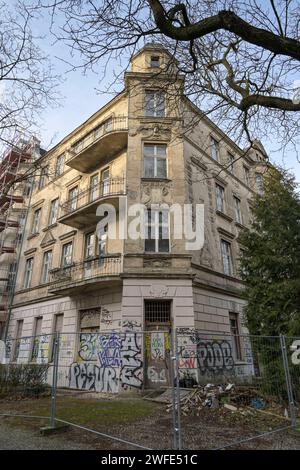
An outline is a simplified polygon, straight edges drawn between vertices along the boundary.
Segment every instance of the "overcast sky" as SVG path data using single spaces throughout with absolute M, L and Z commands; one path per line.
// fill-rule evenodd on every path
M 60 88 L 62 98 L 60 107 L 56 109 L 49 109 L 41 115 L 40 124 L 40 137 L 43 145 L 47 150 L 54 145 L 112 98 L 112 94 L 96 91 L 100 89 L 105 90 L 109 84 L 113 81 L 115 74 L 121 72 L 121 64 L 113 63 L 107 69 L 105 78 L 99 83 L 102 68 L 105 63 L 99 64 L 99 69 L 95 72 L 90 71 L 84 74 L 80 70 L 74 71 L 67 71 L 71 69 L 63 60 L 72 62 L 76 59 L 70 58 L 69 49 L 61 43 L 56 43 L 49 32 L 49 18 L 40 19 L 35 23 L 35 33 L 45 35 L 40 42 L 41 47 L 49 56 L 54 66 L 56 73 L 62 76 L 62 82 Z M 277 146 L 270 137 L 270 142 L 264 141 L 263 143 L 272 161 L 273 161 L 286 168 L 290 169 L 295 173 L 297 181 L 300 182 L 300 165 L 294 152 L 288 152 L 284 155 L 280 152 L 275 150 Z M 124 58 L 126 65 L 129 58 Z

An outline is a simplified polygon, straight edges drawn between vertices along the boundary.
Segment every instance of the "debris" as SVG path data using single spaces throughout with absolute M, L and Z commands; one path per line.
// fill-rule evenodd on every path
M 251 407 L 255 408 L 256 409 L 260 409 L 264 407 L 264 403 L 263 399 L 259 398 L 255 398 L 257 399 L 252 399 L 251 402 Z
M 224 407 L 229 410 L 232 411 L 237 411 L 238 409 L 238 408 L 232 405 L 228 404 L 224 404 Z

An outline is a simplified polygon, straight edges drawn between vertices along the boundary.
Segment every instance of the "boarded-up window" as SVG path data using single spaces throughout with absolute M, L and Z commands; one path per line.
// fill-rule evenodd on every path
M 80 323 L 79 327 L 81 332 L 95 332 L 99 331 L 100 327 L 100 320 L 101 308 L 92 308 L 94 309 L 89 309 L 81 310 L 79 315 L 80 319 Z

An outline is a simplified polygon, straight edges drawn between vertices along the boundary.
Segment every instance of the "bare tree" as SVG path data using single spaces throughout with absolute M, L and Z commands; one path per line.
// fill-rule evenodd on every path
M 124 60 L 125 55 L 130 56 L 146 41 L 161 42 L 177 59 L 179 71 L 186 75 L 185 94 L 206 113 L 211 114 L 214 120 L 239 143 L 251 140 L 251 135 L 261 139 L 270 136 L 283 146 L 291 143 L 296 146 L 299 141 L 299 120 L 300 102 L 293 98 L 295 80 L 300 79 L 300 9 L 298 0 L 186 0 L 180 3 L 174 0 L 30 0 L 33 7 L 46 7 L 51 9 L 53 21 L 53 30 L 57 37 L 69 44 L 74 55 L 73 67 L 94 68 L 106 59 L 106 68 L 112 60 Z M 63 27 L 56 28 L 56 14 L 61 22 L 64 17 Z M 76 65 L 75 58 L 79 52 L 80 60 Z
M 30 25 L 33 13 L 28 10 L 23 2 L 0 2 L 0 9 L 1 13 L 0 20 L 0 150 L 15 142 L 22 133 L 37 132 L 37 119 L 45 108 L 56 103 L 58 97 L 56 88 L 58 83 L 58 78 L 54 75 L 49 61 L 37 45 L 37 39 L 33 35 Z

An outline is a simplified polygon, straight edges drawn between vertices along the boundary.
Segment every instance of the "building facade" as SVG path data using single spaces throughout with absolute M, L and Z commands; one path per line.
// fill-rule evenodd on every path
M 262 190 L 262 175 L 266 167 L 266 153 L 259 142 L 247 152 L 238 147 L 183 94 L 184 78 L 177 73 L 174 61 L 160 45 L 150 44 L 141 49 L 131 60 L 131 70 L 125 73 L 124 90 L 39 159 L 42 170 L 35 183 L 25 227 L 13 305 L 9 319 L 8 340 L 24 337 L 38 337 L 60 331 L 65 337 L 77 333 L 68 343 L 70 363 L 69 385 L 74 386 L 74 372 L 88 358 L 79 353 L 93 346 L 85 344 L 94 332 L 96 338 L 114 332 L 143 331 L 160 341 L 163 349 L 169 349 L 164 333 L 171 328 L 194 329 L 213 335 L 234 335 L 246 332 L 243 320 L 244 301 L 241 294 L 243 286 L 238 274 L 241 249 L 238 233 L 250 224 L 252 195 Z M 190 249 L 186 235 L 174 237 L 174 213 L 167 208 L 173 205 L 192 205 L 192 225 L 195 229 L 197 204 L 204 208 L 204 246 L 200 249 Z M 120 385 L 140 387 L 168 382 L 157 361 L 149 374 L 145 369 L 147 341 L 141 337 L 140 344 L 127 345 L 131 352 L 138 348 L 140 372 L 131 378 L 119 376 L 118 386 L 107 387 L 100 383 L 95 389 L 118 391 Z M 152 236 L 148 239 L 119 236 L 124 227 L 124 203 L 128 210 L 125 221 L 129 226 L 134 214 L 130 208 L 138 204 L 145 206 L 144 230 Z M 116 238 L 111 237 L 108 226 L 96 227 L 111 208 L 116 212 Z M 28 350 L 28 361 L 51 360 L 45 353 L 40 354 L 41 345 L 39 341 Z M 233 340 L 231 353 L 235 361 L 244 363 L 238 344 Z M 18 353 L 12 350 L 10 360 L 18 361 Z M 98 206 L 106 203 L 104 212 L 96 214 Z M 116 367 L 121 364 L 122 351 L 115 362 Z M 89 357 L 91 365 L 95 358 Z M 197 380 L 197 371 L 192 371 Z

